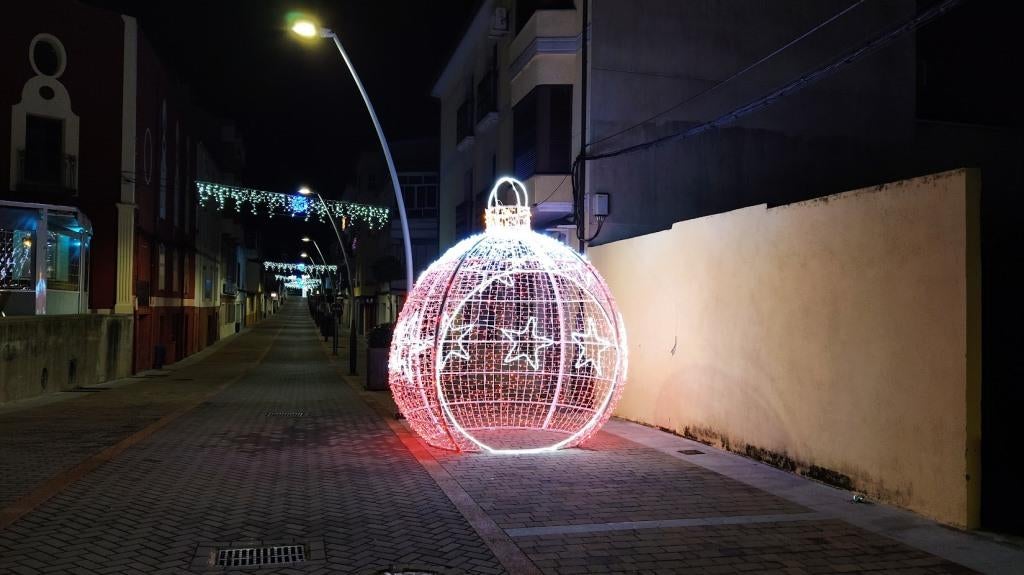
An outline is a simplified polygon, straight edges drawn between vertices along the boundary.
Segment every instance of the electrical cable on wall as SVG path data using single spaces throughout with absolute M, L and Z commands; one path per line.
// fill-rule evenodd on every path
M 644 142 L 600 154 L 579 154 L 574 161 L 571 172 L 573 179 L 574 217 L 577 224 L 577 235 L 582 241 L 591 242 L 600 231 L 603 221 L 599 223 L 598 231 L 589 239 L 584 238 L 582 228 L 579 224 L 585 217 L 583 190 L 578 185 L 578 176 L 586 161 L 604 159 L 629 154 L 647 149 L 669 141 L 690 138 L 732 123 L 752 113 L 762 110 L 780 99 L 793 94 L 837 72 L 843 68 L 884 47 L 905 34 L 916 30 L 939 16 L 943 15 L 959 5 L 964 0 L 944 0 L 909 19 L 875 36 L 868 41 L 853 49 L 846 51 L 842 55 L 771 92 L 731 111 L 685 130 L 679 131 Z
M 862 4 L 864 0 L 857 1 L 806 31 L 777 49 L 737 71 L 731 75 L 700 92 L 679 102 L 672 106 L 626 128 L 600 138 L 588 144 L 587 149 L 630 131 L 694 101 L 718 89 L 771 59 L 854 9 Z

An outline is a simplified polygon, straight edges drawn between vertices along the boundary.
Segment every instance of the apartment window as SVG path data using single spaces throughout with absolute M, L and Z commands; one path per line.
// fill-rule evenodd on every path
M 164 244 L 158 244 L 158 260 L 157 281 L 156 290 L 160 290 L 165 289 L 166 271 L 166 254 Z
M 466 93 L 462 103 L 457 110 L 456 125 L 456 144 L 460 143 L 467 138 L 473 136 L 475 124 L 474 117 L 474 100 L 473 83 L 472 76 L 466 80 Z
M 167 181 L 168 177 L 167 166 L 167 137 L 166 139 L 167 108 L 166 101 L 162 102 L 161 121 L 161 152 L 159 178 L 158 213 L 160 221 L 167 219 Z M 161 282 L 157 285 L 162 287 L 163 283 Z
M 214 281 L 212 267 L 204 265 L 202 269 L 203 277 L 203 299 L 208 301 L 213 299 L 213 287 Z
M 174 172 L 173 193 L 171 210 L 172 214 L 172 221 L 176 227 L 179 223 L 179 207 L 181 203 L 181 182 L 182 178 L 181 169 L 181 158 L 180 125 L 177 121 L 175 124 L 174 161 Z
M 456 234 L 459 237 L 464 237 L 470 234 L 475 228 L 474 224 L 475 220 L 473 190 L 473 173 L 471 169 L 464 172 L 463 183 L 463 201 L 456 206 L 455 222 Z
M 62 184 L 62 172 L 64 160 L 63 147 L 63 120 L 28 114 L 26 118 L 25 149 L 23 153 L 22 164 L 23 181 L 30 183 L 52 185 L 56 186 Z
M 417 217 L 422 218 L 437 217 L 438 209 L 438 189 L 436 175 L 404 175 L 399 177 L 406 206 L 409 217 Z
M 517 103 L 513 110 L 514 175 L 523 181 L 536 174 L 569 174 L 571 159 L 572 85 L 539 85 Z
M 171 284 L 168 288 L 173 291 L 177 291 L 179 286 L 179 275 L 178 255 L 175 250 L 171 249 Z
M 190 136 L 185 138 L 184 158 L 183 187 L 185 191 L 184 198 L 184 229 L 190 232 L 192 203 L 190 200 L 192 191 L 190 182 L 191 174 L 190 168 L 191 144 Z
M 497 64 L 498 52 L 497 45 L 493 45 L 490 57 L 488 61 L 485 74 L 478 83 L 476 89 L 476 122 L 483 120 L 488 114 L 497 112 L 498 76 L 498 68 Z

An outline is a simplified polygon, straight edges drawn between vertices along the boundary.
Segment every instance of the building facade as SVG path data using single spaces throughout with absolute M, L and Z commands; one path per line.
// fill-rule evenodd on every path
M 498 175 L 511 174 L 527 181 L 537 229 L 560 232 L 579 250 L 662 231 L 679 222 L 762 204 L 776 206 L 959 168 L 978 168 L 981 180 L 982 337 L 984 341 L 982 409 L 982 526 L 1017 525 L 1022 508 L 991 503 L 1013 499 L 1011 406 L 1024 401 L 1020 390 L 1021 364 L 1015 360 L 1024 313 L 1016 295 L 1022 287 L 1011 267 L 1022 247 L 1018 221 L 1024 173 L 1020 169 L 1020 91 L 1001 74 L 986 73 L 999 54 L 1012 54 L 1010 14 L 993 4 L 966 3 L 916 29 L 915 25 L 943 4 L 909 1 L 863 3 L 794 1 L 779 5 L 666 0 L 578 0 L 574 2 L 491 0 L 482 4 L 433 89 L 441 103 L 440 230 L 442 249 L 479 229 L 482 195 Z M 495 93 L 494 117 L 484 111 Z M 558 186 L 575 165 L 576 177 Z M 855 52 L 868 44 L 880 49 Z
M 352 252 L 353 276 L 361 302 L 359 309 L 359 324 L 362 331 L 379 324 L 394 322 L 404 300 L 406 290 L 405 261 L 402 224 L 398 217 L 393 188 L 383 154 L 376 148 L 362 153 L 357 163 L 355 183 L 349 189 L 346 196 L 368 204 L 388 207 L 394 215 L 388 228 L 378 231 L 364 229 L 352 230 L 355 247 Z M 406 208 L 412 252 L 414 277 L 418 277 L 439 255 L 439 203 L 438 144 L 436 139 L 395 140 L 390 146 Z
M 566 219 L 572 212 L 570 172 L 573 150 L 578 149 L 578 111 L 581 107 L 579 36 L 582 14 L 571 1 L 523 2 L 492 0 L 483 2 L 431 92 L 441 103 L 439 235 L 442 250 L 453 245 L 455 241 L 483 229 L 483 212 L 489 191 L 498 177 L 512 175 L 525 183 L 534 211 L 534 226 L 567 241 L 572 227 Z
M 257 238 L 247 241 L 238 221 L 199 211 L 193 182 L 199 177 L 232 183 L 244 164 L 244 149 L 238 136 L 195 106 L 182 79 L 169 72 L 134 18 L 66 0 L 45 0 L 13 6 L 0 28 L 0 61 L 7 81 L 0 92 L 0 134 L 0 174 L 4 191 L 0 192 L 0 310 L 4 316 L 86 314 L 115 318 L 119 326 L 114 340 L 123 343 L 123 330 L 129 331 L 130 350 L 120 345 L 108 371 L 94 375 L 101 380 L 172 363 L 239 329 L 232 320 L 224 330 L 225 316 L 238 317 L 239 327 L 263 314 L 259 268 L 233 314 L 220 314 L 221 296 L 232 296 L 228 278 L 250 275 L 249 260 L 259 260 Z M 237 265 L 228 265 L 221 244 L 225 234 L 238 240 Z M 61 367 L 62 379 L 43 388 L 51 391 L 73 383 Z

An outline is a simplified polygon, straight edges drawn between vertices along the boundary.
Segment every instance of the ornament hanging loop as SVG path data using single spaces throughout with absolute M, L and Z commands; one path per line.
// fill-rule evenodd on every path
M 500 177 L 492 188 L 488 197 L 487 206 L 485 213 L 486 228 L 488 232 L 522 229 L 529 229 L 531 212 L 528 202 L 527 190 L 524 184 L 515 178 L 507 177 Z M 508 183 L 516 195 L 516 205 L 502 205 L 498 198 L 498 192 L 501 186 Z

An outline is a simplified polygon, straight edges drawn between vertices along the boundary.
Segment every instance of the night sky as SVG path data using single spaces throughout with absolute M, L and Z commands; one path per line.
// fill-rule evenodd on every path
M 358 91 L 332 41 L 301 42 L 285 28 L 285 15 L 292 10 L 310 13 L 339 35 L 367 89 L 389 140 L 438 136 L 440 107 L 429 91 L 472 16 L 476 0 L 419 1 L 342 0 L 299 3 L 259 0 L 176 1 L 86 0 L 90 4 L 135 16 L 167 66 L 188 83 L 197 104 L 215 115 L 233 121 L 240 131 L 247 149 L 247 165 L 242 179 L 246 185 L 281 192 L 293 191 L 299 183 L 307 183 L 328 196 L 340 199 L 345 183 L 350 180 L 357 152 L 377 146 L 376 137 Z

